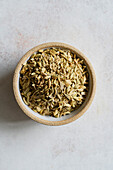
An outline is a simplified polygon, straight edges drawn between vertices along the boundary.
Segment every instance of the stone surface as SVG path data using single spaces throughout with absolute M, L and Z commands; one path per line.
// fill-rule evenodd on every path
M 113 169 L 113 87 L 113 0 L 96 0 L 92 1 L 88 0 L 82 1 L 84 0 L 59 0 L 55 1 L 51 0 L 18 0 L 0 0 L 0 170 L 62 170 L 100 170 Z M 23 54 L 33 47 L 41 43 L 53 41 L 63 42 L 74 46 L 83 52 L 90 60 L 96 72 L 97 84 L 97 89 L 95 98 L 92 104 L 86 113 L 76 121 L 70 124 L 58 127 L 51 127 L 39 124 L 25 116 L 17 104 L 14 98 L 12 88 L 12 83 L 13 73 L 17 63 Z

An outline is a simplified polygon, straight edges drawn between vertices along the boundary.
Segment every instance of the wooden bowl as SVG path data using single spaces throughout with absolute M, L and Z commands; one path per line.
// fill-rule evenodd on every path
M 13 81 L 13 87 L 14 93 L 16 100 L 20 107 L 26 115 L 30 117 L 31 118 L 36 121 L 47 125 L 51 125 L 54 126 L 66 124 L 71 122 L 77 119 L 84 114 L 84 113 L 89 107 L 92 102 L 93 99 L 95 94 L 96 86 L 96 79 L 94 71 L 92 67 L 92 66 L 89 61 L 85 56 L 84 54 L 83 54 L 78 50 L 76 48 L 66 44 L 57 42 L 51 42 L 49 43 L 45 43 L 37 46 L 28 51 L 21 59 L 18 64 L 15 70 Z M 76 53 L 81 59 L 83 59 L 87 67 L 89 74 L 89 91 L 84 103 L 75 111 L 74 111 L 69 115 L 62 116 L 61 118 L 56 118 L 49 116 L 43 116 L 38 113 L 37 113 L 32 110 L 26 105 L 25 104 L 22 99 L 19 88 L 19 81 L 20 71 L 22 67 L 23 63 L 25 63 L 25 62 L 32 54 L 40 49 L 48 48 L 50 47 L 58 47 L 67 49 L 71 50 L 71 51 Z

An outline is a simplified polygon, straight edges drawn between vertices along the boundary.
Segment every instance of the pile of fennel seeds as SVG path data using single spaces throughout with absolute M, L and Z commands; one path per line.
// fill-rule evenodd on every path
M 48 48 L 43 50 L 43 49 L 38 51 L 32 55 L 26 63 L 24 63 L 20 72 L 19 84 L 20 86 L 20 92 L 23 100 L 25 104 L 29 106 L 33 111 L 37 112 L 42 115 L 47 115 L 52 116 L 57 118 L 67 114 L 70 114 L 70 112 L 79 108 L 83 103 L 87 95 L 89 87 L 89 76 L 86 65 L 85 65 L 83 60 L 81 59 L 74 53 L 69 50 L 65 49 L 55 48 Z

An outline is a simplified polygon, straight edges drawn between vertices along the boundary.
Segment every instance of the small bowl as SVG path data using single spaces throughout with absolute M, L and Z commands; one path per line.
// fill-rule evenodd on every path
M 71 122 L 77 119 L 85 113 L 85 112 L 89 107 L 92 102 L 93 99 L 95 94 L 96 86 L 96 79 L 94 71 L 92 67 L 92 66 L 89 61 L 85 56 L 84 54 L 83 54 L 78 50 L 74 47 L 71 46 L 67 44 L 56 42 L 52 42 L 48 43 L 45 43 L 37 46 L 28 51 L 21 59 L 18 64 L 15 70 L 13 81 L 13 88 L 15 97 L 18 104 L 25 114 L 31 118 L 36 121 L 47 125 L 51 125 L 54 126 L 66 124 Z M 81 59 L 83 59 L 87 67 L 89 74 L 89 89 L 88 94 L 83 104 L 75 111 L 74 111 L 68 115 L 63 116 L 60 118 L 56 118 L 49 116 L 43 116 L 38 113 L 35 112 L 28 107 L 23 101 L 20 93 L 19 86 L 19 81 L 20 71 L 22 67 L 22 66 L 29 58 L 33 53 L 41 49 L 49 48 L 52 47 L 58 47 L 66 49 L 68 49 L 73 52 L 77 54 Z

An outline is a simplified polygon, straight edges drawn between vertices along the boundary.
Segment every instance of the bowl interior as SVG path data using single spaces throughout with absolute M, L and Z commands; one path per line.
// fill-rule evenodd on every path
M 86 98 L 83 104 L 76 110 L 72 112 L 68 115 L 63 116 L 59 118 L 55 118 L 50 116 L 43 116 L 38 113 L 35 112 L 26 105 L 23 101 L 20 93 L 19 86 L 19 82 L 20 72 L 22 65 L 23 64 L 29 59 L 31 55 L 23 60 L 20 67 L 18 73 L 17 82 L 18 98 L 20 102 L 21 100 L 21 106 L 25 108 L 26 108 L 26 109 L 29 113 L 33 115 L 33 117 L 35 117 L 45 120 L 50 121 L 54 121 L 52 122 L 56 121 L 60 121 L 68 119 L 76 115 L 84 108 L 88 101 L 90 97 L 91 89 L 91 82 L 92 84 L 90 69 L 89 71 L 89 66 L 85 60 L 83 56 L 81 56 L 78 54 L 79 57 L 84 60 L 84 62 L 87 67 L 87 68 L 89 75 L 89 90 Z M 68 48 L 61 48 L 63 49 L 67 49 L 73 51 L 74 53 L 76 52 Z M 51 46 L 54 47 L 56 48 L 56 46 Z

